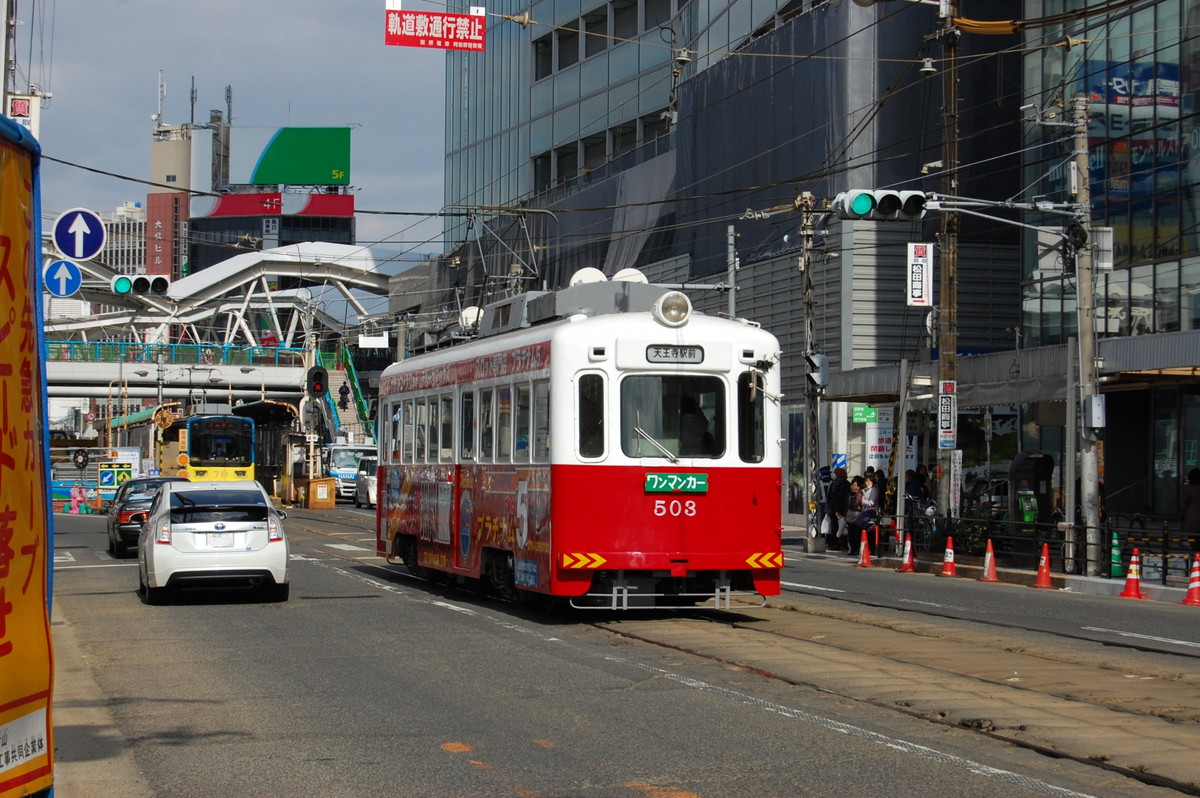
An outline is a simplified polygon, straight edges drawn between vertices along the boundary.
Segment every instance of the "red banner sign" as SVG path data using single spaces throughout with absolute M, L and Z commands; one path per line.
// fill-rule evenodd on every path
M 393 9 L 386 9 L 385 45 L 484 51 L 485 47 L 485 16 L 482 7 L 473 7 L 470 14 Z

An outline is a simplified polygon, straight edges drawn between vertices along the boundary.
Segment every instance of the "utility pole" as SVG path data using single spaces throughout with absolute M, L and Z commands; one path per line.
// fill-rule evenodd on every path
M 939 385 L 957 384 L 957 267 L 959 215 L 953 209 L 942 212 L 939 240 L 940 269 L 938 327 Z M 940 35 L 944 54 L 943 73 L 943 193 L 949 196 L 958 196 L 958 174 L 957 47 L 959 33 L 952 22 L 957 13 L 958 0 L 947 0 L 940 5 L 943 27 Z M 943 513 L 948 516 L 951 506 L 951 490 L 958 487 L 951 484 L 953 446 L 942 448 L 943 442 L 939 434 L 937 457 L 937 502 Z M 952 419 L 956 439 L 958 426 L 956 416 Z M 957 415 L 957 399 L 955 395 L 953 402 Z
M 1100 431 L 1105 425 L 1103 399 L 1098 390 L 1096 355 L 1094 271 L 1090 237 L 1090 196 L 1087 129 L 1088 101 L 1084 95 L 1078 93 L 1072 100 L 1072 119 L 1074 126 L 1073 199 L 1076 205 L 1076 223 L 1082 229 L 1074 237 L 1068 234 L 1068 239 L 1075 251 L 1077 291 L 1077 320 L 1079 340 L 1080 452 L 1080 498 L 1088 545 L 1086 560 L 1088 576 L 1100 576 L 1101 540 L 1099 494 L 1099 461 L 1098 442 Z
M 805 385 L 804 449 L 804 470 L 807 526 L 806 551 L 824 550 L 824 541 L 820 534 L 820 519 L 817 513 L 821 503 L 821 482 L 819 459 L 819 405 L 820 387 L 806 376 Z M 806 363 L 815 352 L 815 309 L 812 272 L 814 228 L 812 195 L 806 192 L 797 199 L 797 206 L 801 212 L 800 236 L 802 248 L 800 269 L 802 273 L 804 325 L 804 352 Z

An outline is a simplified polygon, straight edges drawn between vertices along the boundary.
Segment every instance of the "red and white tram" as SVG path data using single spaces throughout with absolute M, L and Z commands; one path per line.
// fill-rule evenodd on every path
M 782 564 L 778 339 L 751 322 L 696 314 L 684 293 L 642 283 L 601 282 L 576 285 L 558 292 L 525 294 L 485 308 L 476 340 L 412 357 L 387 368 L 380 380 L 377 551 L 429 579 L 481 580 L 506 598 L 568 597 L 574 606 L 612 608 L 689 606 L 711 599 L 714 606 L 729 606 L 733 595 L 777 596 Z

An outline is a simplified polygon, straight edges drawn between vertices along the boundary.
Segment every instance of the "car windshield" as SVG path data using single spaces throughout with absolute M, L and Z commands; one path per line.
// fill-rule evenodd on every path
M 353 469 L 363 457 L 373 453 L 373 450 L 367 449 L 335 449 L 331 450 L 330 463 L 330 468 L 343 469 Z

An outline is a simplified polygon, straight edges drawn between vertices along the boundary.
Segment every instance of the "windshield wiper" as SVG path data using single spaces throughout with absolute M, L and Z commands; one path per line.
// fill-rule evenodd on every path
M 673 454 L 664 446 L 639 426 L 635 426 L 634 431 L 653 446 L 673 463 L 678 463 L 678 457 Z

